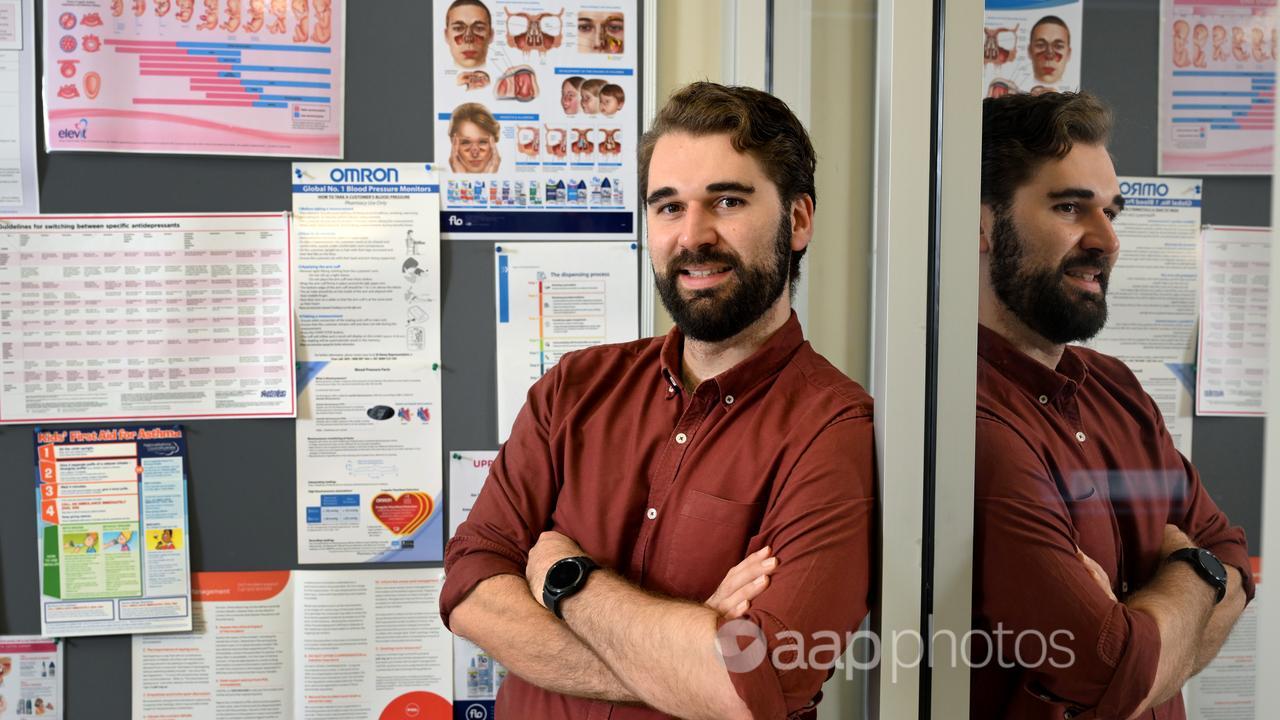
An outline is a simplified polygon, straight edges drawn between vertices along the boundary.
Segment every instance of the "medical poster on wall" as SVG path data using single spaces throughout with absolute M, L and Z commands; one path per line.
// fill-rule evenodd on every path
M 441 428 L 439 178 L 432 166 L 421 163 L 297 163 L 292 168 L 297 251 L 295 275 L 298 325 L 299 399 L 296 433 L 298 553 L 300 563 L 339 563 L 437 561 L 443 559 L 443 481 Z
M 104 0 L 47 0 L 44 4 L 44 73 L 45 139 L 48 150 L 312 157 L 343 157 L 345 0 Z
M 132 645 L 132 717 L 136 720 L 293 720 L 367 719 L 372 720 L 452 720 L 452 684 L 451 637 L 440 619 L 437 604 L 444 571 L 421 569 L 320 571 L 202 572 L 193 576 L 195 623 L 191 632 L 133 637 Z
M 498 441 L 505 442 L 531 386 L 569 352 L 608 343 L 626 342 L 639 338 L 639 285 L 637 244 L 629 242 L 528 242 L 496 245 L 495 277 L 498 417 Z
M 1256 592 L 1254 600 L 1244 609 L 1217 655 L 1201 672 L 1189 679 L 1182 690 L 1188 720 L 1254 720 L 1269 716 L 1257 714 L 1255 706 L 1259 647 L 1258 642 L 1261 603 L 1259 597 L 1262 593 L 1261 558 L 1254 556 L 1251 560 Z
M 1277 0 L 1161 0 L 1159 142 L 1159 173 L 1166 174 L 1225 175 L 1258 175 L 1271 174 L 1277 53 Z
M 41 625 L 42 634 L 53 637 L 184 631 L 191 628 L 185 433 L 181 426 L 119 426 L 90 429 L 36 429 L 36 499 Z
M 62 644 L 55 639 L 35 636 L 0 636 L 0 720 L 20 720 L 38 716 L 48 720 L 59 720 L 65 716 L 63 710 L 64 666 Z
M 0 0 L 0 214 L 30 214 L 39 212 L 39 189 L 36 156 L 36 116 L 30 109 L 36 107 L 36 67 L 38 46 L 35 40 L 35 0 Z
M 1080 89 L 1082 46 L 1083 0 L 985 0 L 983 51 L 984 75 L 984 92 L 986 97 L 998 97 L 1013 93 L 1038 93 L 1052 91 L 1074 91 Z
M 1197 179 L 1144 177 L 1122 177 L 1119 184 L 1126 206 L 1113 225 L 1123 249 L 1109 277 L 1107 294 L 1108 316 L 1105 328 L 1086 344 L 1126 362 L 1159 407 L 1177 450 L 1190 458 L 1194 407 L 1194 370 L 1199 312 L 1201 215 L 1202 183 Z
M 1264 227 L 1205 226 L 1203 234 L 1203 258 L 1197 392 L 1197 415 L 1263 416 L 1267 375 L 1269 287 L 1272 229 Z
M 441 228 L 446 238 L 606 239 L 636 237 L 636 145 L 639 135 L 639 22 L 636 0 L 549 0 L 533 3 L 523 0 L 478 0 L 471 2 L 433 0 L 434 138 L 437 164 L 450 170 L 445 182 Z

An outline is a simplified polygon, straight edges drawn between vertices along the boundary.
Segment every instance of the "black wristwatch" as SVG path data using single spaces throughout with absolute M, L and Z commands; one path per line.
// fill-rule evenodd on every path
M 1216 595 L 1215 604 L 1221 602 L 1227 592 L 1228 576 L 1225 568 L 1221 561 L 1210 551 L 1199 548 L 1185 548 L 1174 552 L 1168 556 L 1167 562 L 1184 561 L 1191 565 L 1199 576 L 1215 589 Z
M 543 592 L 543 604 L 559 618 L 563 619 L 560 603 L 580 590 L 584 587 L 590 574 L 600 567 L 591 558 L 584 556 L 564 558 L 553 564 L 548 570 L 544 579 Z

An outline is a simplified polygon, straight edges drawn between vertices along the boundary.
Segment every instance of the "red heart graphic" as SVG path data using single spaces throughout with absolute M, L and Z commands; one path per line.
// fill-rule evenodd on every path
M 430 515 L 433 508 L 433 502 L 429 494 L 418 492 L 405 492 L 397 498 L 388 493 L 381 493 L 372 499 L 371 509 L 376 519 L 394 534 L 402 536 L 412 534 Z

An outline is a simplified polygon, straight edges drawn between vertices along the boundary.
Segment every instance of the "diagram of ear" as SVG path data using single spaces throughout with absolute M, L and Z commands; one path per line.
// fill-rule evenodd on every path
M 546 149 L 548 154 L 555 157 L 562 158 L 566 157 L 567 153 L 567 134 L 565 130 L 560 128 L 552 128 L 544 126 L 546 139 Z
M 539 92 L 536 75 L 532 68 L 526 65 L 512 67 L 499 78 L 495 90 L 495 97 L 500 100 L 509 100 L 513 99 L 522 102 L 529 102 L 536 98 Z
M 622 150 L 621 143 L 617 137 L 622 130 L 618 128 L 601 130 L 604 135 L 604 139 L 600 142 L 599 149 L 602 154 L 615 155 L 620 155 Z
M 539 143 L 540 135 L 537 126 L 522 126 L 517 129 L 517 148 L 521 153 L 534 158 L 538 157 L 540 150 Z
M 563 37 L 563 8 L 557 13 L 544 12 L 540 13 L 532 13 L 526 12 L 512 13 L 509 8 L 504 8 L 506 15 L 507 41 L 509 46 L 520 50 L 526 54 L 535 51 L 543 54 L 561 45 Z
M 457 84 L 461 86 L 465 86 L 468 91 L 480 89 L 487 87 L 490 83 L 490 77 L 487 72 L 478 70 L 461 72 L 458 76 Z
M 573 129 L 575 139 L 571 145 L 571 149 L 575 155 L 588 155 L 595 151 L 595 144 L 587 138 L 590 132 L 589 128 Z

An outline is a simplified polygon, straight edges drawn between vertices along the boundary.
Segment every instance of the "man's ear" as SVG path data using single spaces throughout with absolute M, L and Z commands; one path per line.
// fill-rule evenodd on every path
M 991 246 L 991 236 L 995 220 L 995 212 L 989 204 L 983 203 L 980 210 L 980 227 L 979 250 L 981 255 L 990 252 Z
M 789 215 L 791 224 L 791 250 L 796 253 L 806 248 L 812 238 L 813 232 L 815 205 L 812 197 L 802 192 L 792 203 L 791 211 Z

